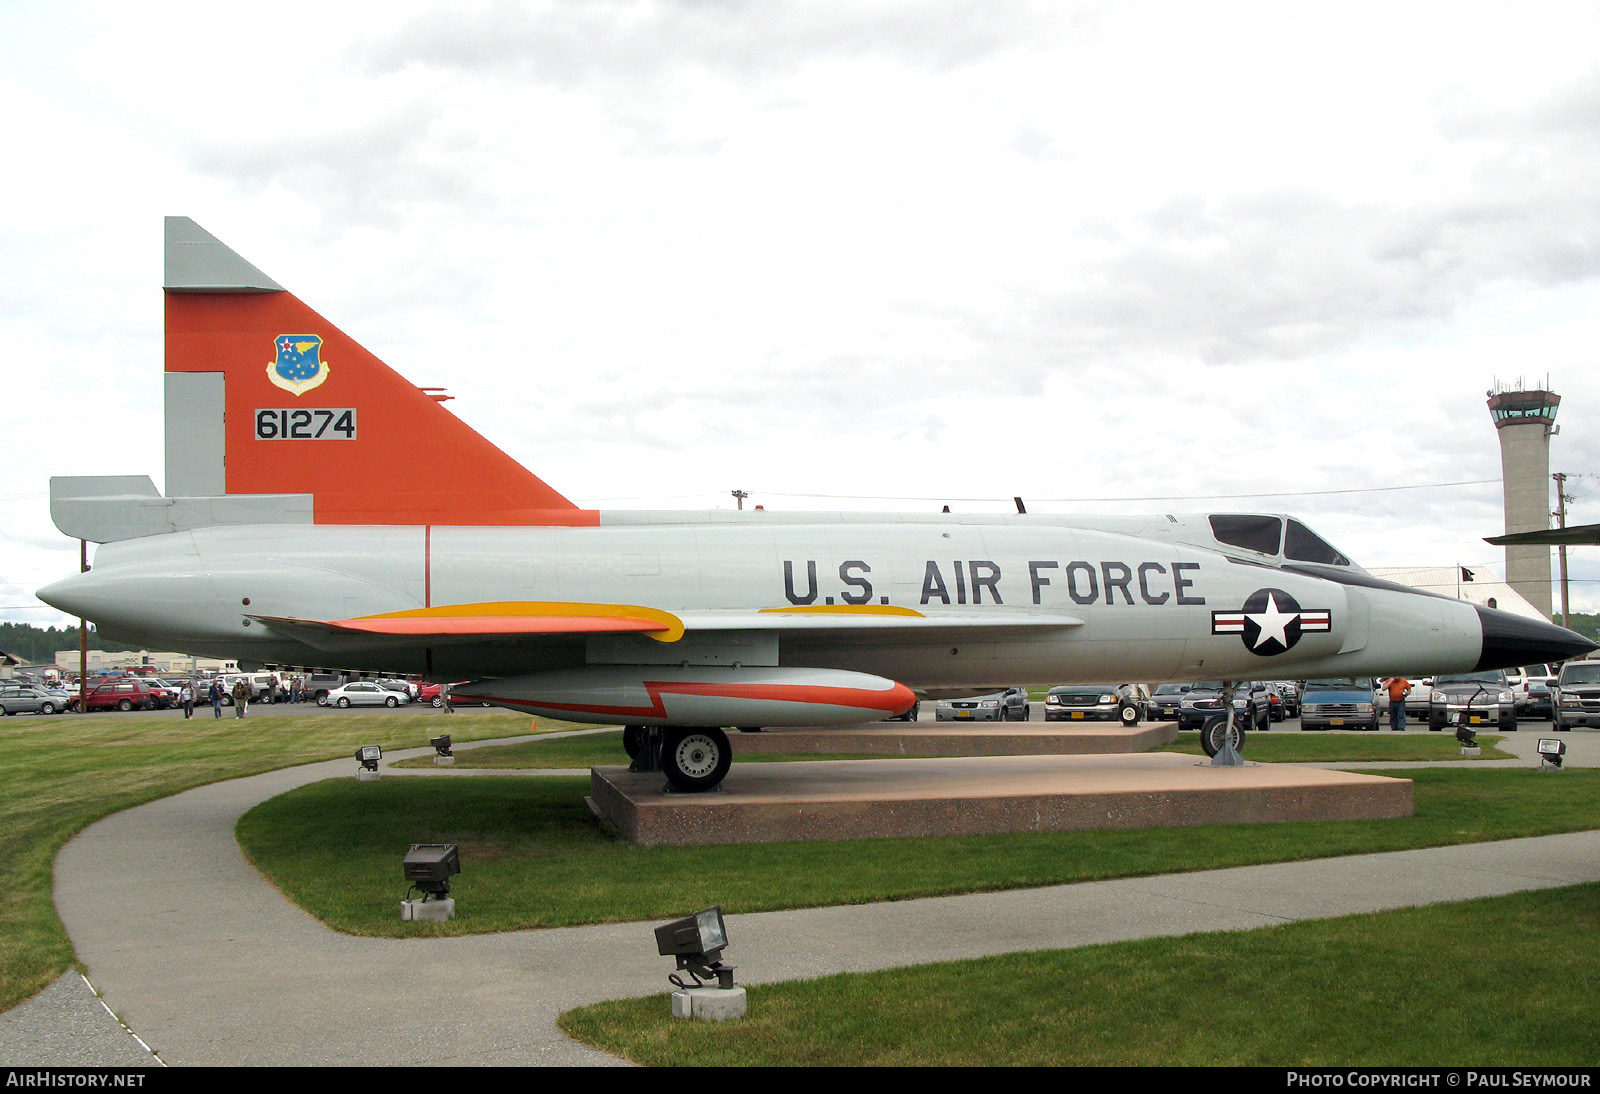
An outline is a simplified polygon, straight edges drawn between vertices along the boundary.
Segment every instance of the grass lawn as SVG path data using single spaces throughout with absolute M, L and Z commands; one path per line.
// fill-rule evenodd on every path
M 1555 776 L 1533 770 L 1460 767 L 1405 771 L 1415 781 L 1413 818 L 990 836 L 686 847 L 637 848 L 605 833 L 583 803 L 587 777 L 433 779 L 333 780 L 300 788 L 250 810 L 237 826 L 242 847 L 258 868 L 308 911 L 342 932 L 380 936 L 446 935 L 673 917 L 686 908 L 721 904 L 729 913 L 879 901 L 1483 841 L 1600 827 L 1600 770 L 1574 769 Z M 405 891 L 398 864 L 412 842 L 458 843 L 464 869 L 456 884 L 460 916 L 444 924 L 401 924 L 393 909 Z
M 749 987 L 749 1017 L 724 1024 L 673 1020 L 665 995 L 592 1005 L 562 1015 L 560 1026 L 576 1039 L 647 1065 L 1151 1066 L 1593 1066 L 1600 1053 L 1593 1006 L 1600 993 L 1600 886 L 1589 885 L 1240 932 L 1220 932 L 1006 956 Z
M 487 713 L 456 715 L 416 710 L 396 713 L 305 716 L 252 713 L 245 719 L 213 719 L 207 711 L 186 722 L 177 711 L 168 718 L 104 714 L 11 717 L 0 720 L 0 840 L 8 851 L 0 860 L 0 966 L 0 1011 L 35 994 L 72 965 L 75 956 L 51 901 L 51 864 L 60 846 L 75 833 L 107 814 L 203 784 L 317 760 L 350 757 L 358 745 L 378 743 L 387 749 L 426 746 L 428 737 L 446 731 L 461 740 L 511 736 L 529 731 L 526 715 Z

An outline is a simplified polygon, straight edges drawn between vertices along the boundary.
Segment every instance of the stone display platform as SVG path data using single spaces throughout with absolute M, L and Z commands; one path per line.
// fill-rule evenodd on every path
M 1075 755 L 1139 752 L 1174 743 L 1178 735 L 1176 722 L 1150 723 L 1126 728 L 1111 722 L 1092 723 L 948 722 L 940 723 L 879 723 L 840 727 L 771 728 L 757 733 L 733 732 L 729 734 L 735 757 L 745 754 L 836 754 L 924 756 Z
M 686 845 L 1159 827 L 1403 817 L 1412 814 L 1412 783 L 1408 780 L 1281 764 L 1214 769 L 1204 758 L 1173 753 L 1135 755 L 1055 756 L 995 756 L 922 759 L 810 761 L 778 764 L 736 763 L 719 790 L 701 794 L 667 793 L 663 775 L 610 767 L 591 769 L 591 807 L 630 842 L 645 845 Z

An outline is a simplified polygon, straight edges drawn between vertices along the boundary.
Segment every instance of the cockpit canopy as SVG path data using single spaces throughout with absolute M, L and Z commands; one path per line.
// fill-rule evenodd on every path
M 1349 559 L 1297 519 L 1273 514 L 1210 514 L 1208 518 L 1213 535 L 1219 543 L 1267 555 L 1281 556 L 1288 561 L 1340 566 L 1351 566 Z

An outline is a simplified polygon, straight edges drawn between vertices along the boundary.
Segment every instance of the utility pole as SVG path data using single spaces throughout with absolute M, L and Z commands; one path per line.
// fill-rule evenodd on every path
M 749 497 L 749 492 L 736 489 L 731 491 L 731 495 L 736 499 L 738 509 L 742 511 L 744 500 Z
M 1558 550 L 1561 591 L 1562 626 L 1569 627 L 1569 589 L 1567 559 L 1567 545 L 1560 544 Z M 1558 521 L 1557 528 L 1566 529 L 1565 507 L 1566 502 L 1573 499 L 1565 493 L 1565 482 L 1568 477 L 1566 473 L 1555 473 L 1551 476 L 1557 485 L 1558 507 L 1554 514 Z
M 79 688 L 78 713 L 82 714 L 87 713 L 87 654 L 88 648 L 87 619 L 79 618 Z M 88 560 L 87 541 L 80 539 L 80 572 L 88 572 L 90 568 Z

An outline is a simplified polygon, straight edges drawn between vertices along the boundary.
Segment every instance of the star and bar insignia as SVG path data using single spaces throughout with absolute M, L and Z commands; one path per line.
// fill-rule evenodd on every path
M 1293 648 L 1305 633 L 1331 632 L 1331 611 L 1327 609 L 1302 609 L 1294 597 L 1280 589 L 1261 589 L 1250 595 L 1241 609 L 1232 611 L 1213 611 L 1212 616 L 1212 635 L 1238 634 L 1250 652 L 1263 656 L 1279 654 Z

